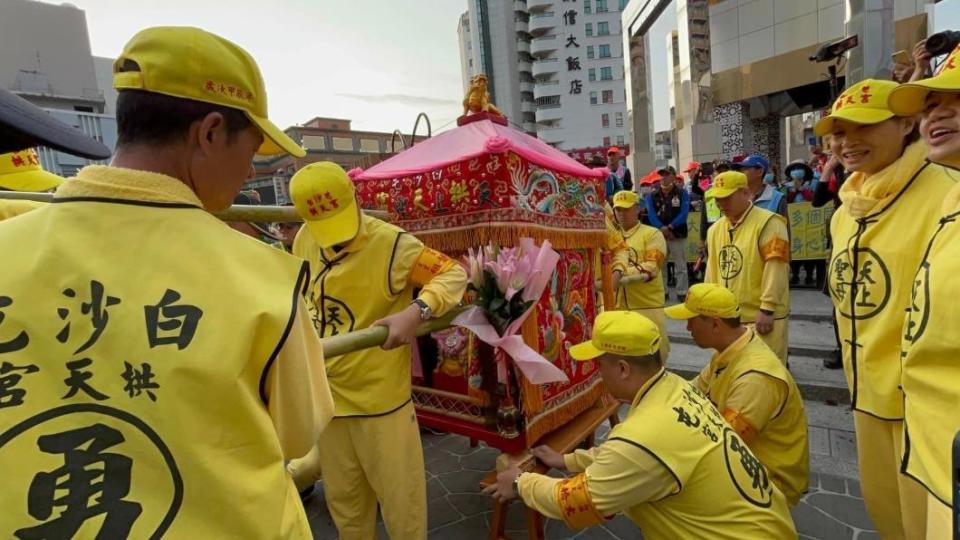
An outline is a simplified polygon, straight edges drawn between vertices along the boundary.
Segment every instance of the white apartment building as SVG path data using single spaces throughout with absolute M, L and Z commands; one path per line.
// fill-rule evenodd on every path
M 469 0 L 469 10 L 461 18 L 459 30 L 462 71 L 465 87 L 475 73 L 487 73 L 494 102 L 510 119 L 514 125 L 561 149 L 567 150 L 626 145 L 628 131 L 620 14 L 627 0 Z

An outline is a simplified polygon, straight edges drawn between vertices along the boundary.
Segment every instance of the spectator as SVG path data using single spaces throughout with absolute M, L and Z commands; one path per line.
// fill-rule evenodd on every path
M 770 167 L 768 160 L 759 154 L 751 154 L 738 163 L 736 163 L 734 168 L 739 168 L 747 176 L 748 187 L 754 194 L 754 204 L 760 207 L 779 214 L 788 220 L 786 198 L 772 186 L 765 184 L 763 180 Z
M 633 184 L 630 170 L 623 163 L 620 149 L 617 147 L 611 147 L 607 152 L 607 166 L 609 171 L 617 177 L 623 190 L 633 191 Z
M 623 186 L 619 178 L 607 168 L 607 174 L 605 182 L 605 198 L 608 204 L 612 206 L 612 200 L 614 195 L 619 191 L 623 190 Z M 591 162 L 591 167 L 595 168 L 604 166 L 601 156 L 595 156 Z
M 668 251 L 668 261 L 674 263 L 676 278 L 675 288 L 677 301 L 684 301 L 688 287 L 686 253 L 686 240 L 688 232 L 687 223 L 690 198 L 688 192 L 677 185 L 676 170 L 671 166 L 667 166 L 657 171 L 660 177 L 660 187 L 645 198 L 648 216 L 651 226 L 660 229 L 667 241 Z M 669 298 L 669 291 L 665 296 Z
M 785 192 L 788 203 L 803 202 L 808 202 L 813 200 L 813 193 L 811 186 L 814 176 L 813 170 L 806 164 L 799 160 L 789 164 L 785 170 L 787 182 L 785 185 Z
M 813 201 L 813 192 L 810 186 L 814 176 L 813 170 L 801 160 L 797 160 L 786 167 L 785 172 L 787 176 L 787 181 L 785 194 L 788 204 Z M 790 286 L 799 285 L 800 275 L 800 270 L 803 269 L 805 273 L 804 286 L 814 286 L 815 282 L 813 276 L 816 271 L 817 279 L 824 277 L 825 261 L 806 260 L 802 261 L 790 260 L 791 273 Z

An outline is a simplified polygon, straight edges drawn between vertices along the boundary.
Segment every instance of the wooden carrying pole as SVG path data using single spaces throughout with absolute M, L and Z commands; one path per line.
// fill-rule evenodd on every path
M 224 211 L 214 213 L 215 216 L 224 221 L 245 222 L 303 222 L 302 218 L 297 214 L 294 207 L 288 206 L 235 205 Z M 0 191 L 0 199 L 17 200 L 26 200 L 42 202 L 51 202 L 54 194 L 48 193 L 20 192 L 12 191 Z M 367 215 L 389 222 L 389 213 L 373 210 L 363 210 Z
M 388 334 L 386 327 L 380 326 L 374 326 L 361 330 L 321 339 L 325 358 L 329 358 L 346 354 L 360 350 L 380 346 L 386 341 Z M 454 318 L 461 313 L 464 309 L 456 309 L 442 317 L 422 323 L 417 330 L 417 337 L 449 328 Z

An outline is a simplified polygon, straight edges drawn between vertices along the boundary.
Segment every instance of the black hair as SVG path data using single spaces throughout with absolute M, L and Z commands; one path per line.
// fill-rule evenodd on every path
M 116 117 L 118 126 L 118 146 L 141 144 L 163 145 L 183 140 L 193 122 L 199 121 L 210 113 L 219 112 L 224 118 L 229 140 L 231 143 L 236 134 L 252 125 L 246 115 L 238 109 L 141 90 L 123 89 L 118 92 Z M 140 71 L 139 64 L 126 59 L 118 70 L 122 72 Z
M 737 317 L 727 318 L 721 318 L 720 320 L 726 325 L 731 328 L 737 328 L 741 326 L 741 319 L 738 315 Z
M 609 354 L 613 359 L 625 361 L 632 366 L 642 370 L 647 370 L 661 367 L 662 364 L 659 349 L 655 352 L 647 355 L 639 356 L 630 356 Z

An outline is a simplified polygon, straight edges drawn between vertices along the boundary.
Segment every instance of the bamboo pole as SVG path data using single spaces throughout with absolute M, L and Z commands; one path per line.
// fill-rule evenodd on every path
M 389 334 L 385 326 L 374 326 L 365 329 L 325 338 L 321 340 L 325 357 L 329 358 L 361 350 L 381 346 L 386 340 Z M 449 328 L 454 318 L 462 312 L 463 308 L 453 310 L 444 316 L 424 322 L 418 327 L 416 335 L 421 336 Z
M 224 221 L 269 222 L 299 222 L 303 221 L 292 206 L 233 205 L 229 209 L 214 213 L 215 216 Z M 15 200 L 25 200 L 41 202 L 51 202 L 53 193 L 43 193 L 8 191 L 0 191 L 0 199 Z M 376 210 L 364 210 L 365 213 L 373 217 L 386 221 L 390 221 L 390 213 Z

